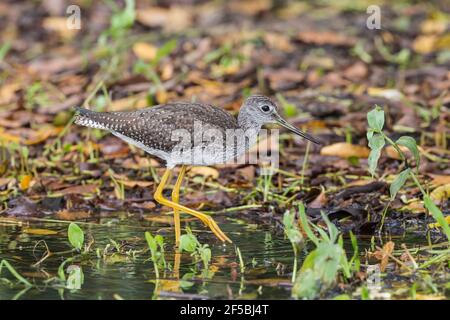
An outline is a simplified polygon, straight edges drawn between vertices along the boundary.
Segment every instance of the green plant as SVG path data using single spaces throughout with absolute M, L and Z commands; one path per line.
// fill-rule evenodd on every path
M 211 258 L 211 250 L 207 244 L 200 244 L 196 237 L 191 232 L 189 228 L 187 229 L 188 233 L 184 234 L 180 237 L 180 249 L 182 252 L 185 251 L 189 253 L 197 259 L 202 261 L 204 267 L 204 271 L 207 272 Z
M 164 240 L 162 236 L 160 235 L 152 236 L 149 232 L 145 232 L 145 237 L 149 248 L 151 253 L 151 259 L 153 263 L 155 271 L 156 277 L 158 280 L 160 276 L 160 275 L 159 271 L 160 267 L 166 267 L 165 255 L 164 246 Z
M 82 247 L 84 242 L 84 233 L 82 229 L 75 223 L 70 223 L 69 227 L 68 228 L 68 239 L 70 243 L 75 249 L 80 250 L 81 250 Z
M 295 220 L 295 211 L 291 210 L 284 213 L 283 219 L 284 231 L 286 235 L 290 241 L 294 252 L 294 262 L 293 267 L 292 282 L 294 282 L 296 277 L 297 268 L 298 254 L 298 250 L 299 244 L 303 242 L 303 237 Z
M 322 217 L 326 224 L 328 232 L 317 226 L 309 222 L 306 216 L 305 209 L 302 203 L 299 203 L 299 211 L 300 221 L 308 239 L 314 243 L 315 249 L 308 254 L 303 263 L 296 278 L 292 291 L 292 296 L 296 298 L 311 299 L 315 298 L 321 293 L 330 288 L 336 283 L 336 279 L 341 271 L 345 279 L 349 279 L 352 274 L 352 269 L 345 252 L 343 248 L 343 239 L 335 225 L 329 221 L 328 217 L 322 212 Z M 318 233 L 317 237 L 313 231 L 313 228 Z
M 31 287 L 32 285 L 32 284 L 18 273 L 12 266 L 8 261 L 3 259 L 0 263 L 0 275 L 2 272 L 3 267 L 5 267 L 15 278 L 26 286 Z
M 424 206 L 430 211 L 433 217 L 442 228 L 449 241 L 450 241 L 450 228 L 441 211 L 434 203 L 423 187 L 418 179 L 417 175 L 420 162 L 420 154 L 416 142 L 412 137 L 406 136 L 402 136 L 395 142 L 387 136 L 383 131 L 385 117 L 383 109 L 376 105 L 375 108 L 367 114 L 367 118 L 369 127 L 367 133 L 368 143 L 371 150 L 368 160 L 369 170 L 373 177 L 376 172 L 377 165 L 383 148 L 387 141 L 397 151 L 404 164 L 404 168 L 397 176 L 390 186 L 390 191 L 391 201 L 395 198 L 398 192 L 409 178 L 411 178 L 423 195 Z M 416 174 L 410 167 L 406 157 L 400 146 L 406 147 L 412 154 L 415 160 L 416 168 Z

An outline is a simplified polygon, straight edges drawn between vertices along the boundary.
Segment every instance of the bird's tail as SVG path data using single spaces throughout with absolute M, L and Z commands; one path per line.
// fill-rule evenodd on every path
M 75 107 L 76 112 L 75 119 L 74 123 L 80 125 L 93 128 L 104 129 L 108 129 L 108 128 L 105 124 L 100 121 L 99 113 L 94 111 L 89 110 L 81 107 Z

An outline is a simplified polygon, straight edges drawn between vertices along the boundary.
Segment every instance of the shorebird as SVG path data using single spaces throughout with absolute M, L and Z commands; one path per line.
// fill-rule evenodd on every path
M 166 170 L 154 194 L 155 202 L 173 208 L 176 246 L 178 246 L 181 233 L 180 222 L 180 211 L 189 214 L 199 219 L 223 242 L 232 242 L 222 231 L 212 217 L 200 212 L 179 204 L 179 190 L 188 165 L 208 165 L 223 164 L 244 154 L 252 144 L 256 143 L 258 133 L 264 124 L 277 123 L 294 133 L 317 144 L 320 143 L 317 139 L 288 123 L 279 115 L 277 106 L 270 98 L 260 95 L 252 95 L 245 100 L 241 107 L 237 118 L 220 108 L 207 104 L 178 102 L 155 106 L 134 111 L 116 112 L 96 112 L 80 107 L 76 107 L 75 123 L 79 125 L 106 130 L 127 142 L 166 162 Z M 163 195 L 163 191 L 171 176 L 173 168 L 178 165 L 182 166 L 172 192 L 172 200 L 166 199 Z M 225 139 L 230 132 L 239 138 L 246 137 L 237 141 L 233 139 Z M 207 132 L 209 138 L 205 141 L 204 136 Z

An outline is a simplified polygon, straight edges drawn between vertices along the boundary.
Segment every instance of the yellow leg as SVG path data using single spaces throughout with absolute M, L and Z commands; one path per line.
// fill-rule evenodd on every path
M 167 199 L 163 197 L 162 193 L 169 177 L 170 177 L 171 173 L 171 169 L 167 169 L 163 176 L 159 185 L 154 195 L 154 199 L 159 203 L 166 206 L 170 207 L 174 210 L 181 211 L 194 216 L 201 220 L 205 225 L 207 225 L 216 236 L 218 238 L 222 241 L 227 241 L 233 243 L 221 230 L 213 219 L 209 216 L 174 202 Z
M 179 202 L 179 194 L 180 188 L 186 171 L 186 167 L 184 164 L 181 168 L 181 169 L 176 182 L 173 189 L 172 194 L 172 200 L 173 202 L 178 204 Z M 178 209 L 174 209 L 174 215 L 175 237 L 175 241 L 176 247 L 179 247 L 179 242 L 181 234 L 180 219 L 180 213 Z

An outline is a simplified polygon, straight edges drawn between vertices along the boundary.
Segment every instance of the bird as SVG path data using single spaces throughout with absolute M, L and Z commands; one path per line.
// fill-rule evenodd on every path
M 193 216 L 204 223 L 220 241 L 232 243 L 231 239 L 223 232 L 211 216 L 179 204 L 179 191 L 188 165 L 205 165 L 209 166 L 225 163 L 242 155 L 257 141 L 258 133 L 265 124 L 276 123 L 287 129 L 293 133 L 318 145 L 321 141 L 290 124 L 280 116 L 277 104 L 269 97 L 262 95 L 251 95 L 244 100 L 236 117 L 219 107 L 208 104 L 185 102 L 176 102 L 158 105 L 132 111 L 108 112 L 98 112 L 80 107 L 75 107 L 75 124 L 88 127 L 106 130 L 123 140 L 143 150 L 150 155 L 155 156 L 165 161 L 166 169 L 154 194 L 155 201 L 173 209 L 175 236 L 175 245 L 179 246 L 181 233 L 180 218 L 180 211 Z M 172 171 L 177 166 L 181 166 L 177 179 L 173 188 L 170 200 L 163 196 L 163 191 L 172 176 Z M 234 134 L 237 139 L 226 139 L 230 134 Z

